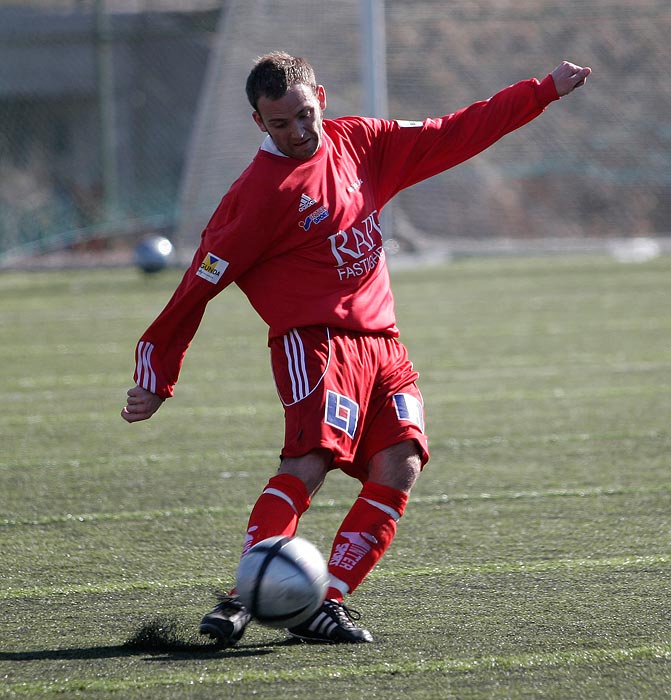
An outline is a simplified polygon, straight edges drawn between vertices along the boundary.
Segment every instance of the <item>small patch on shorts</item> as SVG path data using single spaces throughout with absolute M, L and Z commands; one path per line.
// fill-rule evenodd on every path
M 422 403 L 413 395 L 406 393 L 398 393 L 393 396 L 393 399 L 397 415 L 400 420 L 408 421 L 416 425 L 424 432 L 424 415 Z
M 326 396 L 325 423 L 335 428 L 344 432 L 353 440 L 358 423 L 359 413 L 359 405 L 354 401 L 347 397 L 328 390 Z

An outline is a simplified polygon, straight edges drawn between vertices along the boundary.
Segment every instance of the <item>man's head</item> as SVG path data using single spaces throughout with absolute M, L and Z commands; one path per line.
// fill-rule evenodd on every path
M 281 152 L 288 156 L 302 160 L 310 158 L 322 143 L 322 113 L 326 106 L 326 95 L 323 86 L 317 85 L 313 68 L 304 59 L 281 52 L 273 52 L 258 59 L 247 80 L 246 90 L 249 101 L 254 110 L 253 115 L 254 120 L 261 130 L 269 134 Z

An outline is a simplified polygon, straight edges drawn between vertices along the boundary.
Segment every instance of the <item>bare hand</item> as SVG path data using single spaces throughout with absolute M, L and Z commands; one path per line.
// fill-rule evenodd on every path
M 121 417 L 129 423 L 145 420 L 150 418 L 160 407 L 165 399 L 139 386 L 135 386 L 127 392 L 127 404 L 121 412 Z
M 586 78 L 592 73 L 591 68 L 587 67 L 581 67 L 566 61 L 564 61 L 553 70 L 551 74 L 558 94 L 561 97 L 568 94 L 576 88 L 585 84 Z

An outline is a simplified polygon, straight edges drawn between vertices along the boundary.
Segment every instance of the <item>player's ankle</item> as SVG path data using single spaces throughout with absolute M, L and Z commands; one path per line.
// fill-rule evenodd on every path
M 342 593 L 339 589 L 333 587 L 329 587 L 326 594 L 325 599 L 330 600 L 334 600 L 337 602 L 342 603 L 344 597 Z

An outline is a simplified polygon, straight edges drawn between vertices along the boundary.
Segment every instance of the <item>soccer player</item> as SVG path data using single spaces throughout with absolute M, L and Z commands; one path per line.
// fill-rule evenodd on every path
M 407 122 L 355 117 L 324 119 L 327 96 L 307 61 L 278 51 L 259 58 L 247 78 L 246 90 L 255 123 L 266 136 L 254 159 L 223 198 L 202 235 L 200 247 L 171 300 L 141 338 L 136 348 L 135 386 L 129 390 L 122 417 L 130 423 L 150 418 L 173 392 L 184 356 L 210 300 L 234 281 L 269 327 L 272 370 L 285 416 L 285 435 L 279 469 L 269 480 L 251 512 L 242 551 L 273 535 L 295 535 L 299 521 L 330 470 L 339 469 L 361 482 L 361 491 L 336 533 L 328 561 L 330 584 L 324 604 L 308 621 L 287 631 L 298 639 L 322 642 L 355 643 L 374 641 L 370 632 L 356 624 L 360 616 L 342 603 L 366 577 L 390 545 L 416 479 L 429 458 L 422 397 L 416 382 L 418 377 L 399 338 L 385 257 L 379 212 L 397 192 L 469 159 L 508 133 L 540 115 L 548 105 L 584 83 L 591 70 L 564 61 L 541 81 L 528 78 L 449 116 Z M 200 631 L 229 646 L 240 640 L 251 617 L 232 590 L 201 620 Z

